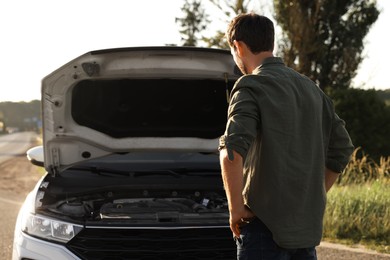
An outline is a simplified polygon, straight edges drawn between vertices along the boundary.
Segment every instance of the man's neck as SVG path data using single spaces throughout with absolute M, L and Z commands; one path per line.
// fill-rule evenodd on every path
M 248 71 L 250 71 L 252 72 L 263 63 L 265 59 L 270 57 L 274 57 L 272 52 L 270 51 L 266 51 L 268 52 L 261 52 L 253 55 L 250 60 L 248 66 Z

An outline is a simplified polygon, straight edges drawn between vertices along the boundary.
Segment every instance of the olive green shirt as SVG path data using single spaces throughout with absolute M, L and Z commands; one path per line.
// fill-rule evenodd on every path
M 272 231 L 275 242 L 283 248 L 305 248 L 319 245 L 322 235 L 322 225 L 326 199 L 326 193 L 324 181 L 325 167 L 339 173 L 345 168 L 353 151 L 353 146 L 345 127 L 345 123 L 335 113 L 332 101 L 308 78 L 287 67 L 280 58 L 272 57 L 267 59 L 250 75 L 245 75 L 238 80 L 232 90 L 228 112 L 228 120 L 225 133 L 220 139 L 220 149 L 227 148 L 230 159 L 234 159 L 231 150 L 238 152 L 244 159 L 244 185 L 243 194 L 245 203 L 264 223 Z

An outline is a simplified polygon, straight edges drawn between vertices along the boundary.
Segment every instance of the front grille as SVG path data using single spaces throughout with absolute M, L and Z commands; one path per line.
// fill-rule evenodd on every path
M 105 259 L 124 259 L 147 260 L 156 259 L 173 260 L 184 259 L 188 260 L 203 259 L 222 259 L 226 260 L 231 259 L 236 259 L 236 249 L 235 244 L 232 238 L 232 233 L 228 227 L 211 227 L 209 228 L 160 229 L 113 229 L 87 228 L 82 231 L 67 244 L 68 249 L 83 259 L 92 259 L 96 260 Z

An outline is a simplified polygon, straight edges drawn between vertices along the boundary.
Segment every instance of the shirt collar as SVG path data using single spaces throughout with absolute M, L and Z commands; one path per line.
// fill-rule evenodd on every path
M 279 57 L 268 57 L 263 60 L 262 64 L 253 70 L 252 74 L 256 74 L 259 73 L 262 68 L 273 64 L 284 65 L 283 59 Z

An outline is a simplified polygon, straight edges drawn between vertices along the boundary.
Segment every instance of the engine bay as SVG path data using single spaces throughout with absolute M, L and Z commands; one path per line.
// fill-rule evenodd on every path
M 41 183 L 37 193 L 36 204 L 36 211 L 44 215 L 81 224 L 88 223 L 98 224 L 108 222 L 118 222 L 130 224 L 153 224 L 174 223 L 178 224 L 225 223 L 229 217 L 227 201 L 223 187 L 217 154 L 184 153 L 133 153 L 124 155 L 114 155 L 80 165 L 76 165 L 57 176 L 47 174 Z
M 129 223 L 141 223 L 145 224 L 162 223 L 170 222 L 175 223 L 191 223 L 195 222 L 204 223 L 205 219 L 226 221 L 228 214 L 227 200 L 224 196 L 216 192 L 198 191 L 188 192 L 185 194 L 181 191 L 171 191 L 169 197 L 161 196 L 150 197 L 160 192 L 151 192 L 147 190 L 142 190 L 143 197 L 127 197 L 121 191 L 119 194 L 110 191 L 85 195 L 78 197 L 72 197 L 61 199 L 55 202 L 49 193 L 41 192 L 43 197 L 40 201 L 42 204 L 37 210 L 51 214 L 71 219 L 80 221 L 84 220 L 88 221 L 125 220 Z M 167 192 L 160 193 L 160 196 Z

